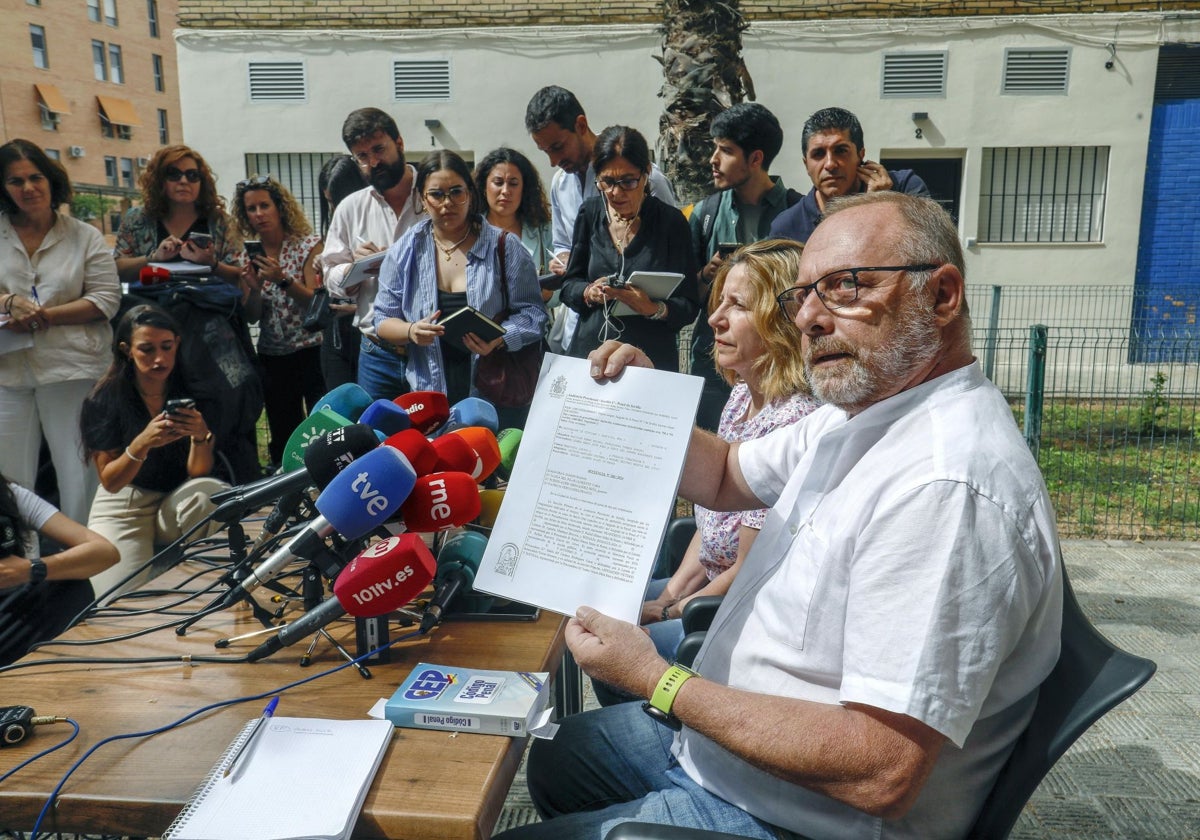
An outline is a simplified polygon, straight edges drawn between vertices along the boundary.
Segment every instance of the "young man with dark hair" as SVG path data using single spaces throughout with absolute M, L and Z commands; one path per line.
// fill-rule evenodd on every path
M 785 187 L 781 179 L 768 173 L 769 167 L 782 147 L 783 131 L 776 117 L 760 103 L 736 103 L 713 119 L 710 130 L 714 148 L 710 160 L 713 184 L 718 191 L 697 204 L 689 218 L 698 264 L 702 266 L 698 276 L 701 310 L 694 327 L 691 354 L 690 372 L 706 379 L 696 423 L 701 427 L 715 432 L 731 389 L 717 371 L 712 356 L 713 334 L 708 322 L 707 300 L 710 286 L 720 266 L 735 248 L 767 237 L 771 224 L 778 215 L 801 198 L 800 194 Z
M 353 299 L 356 303 L 355 324 L 362 334 L 358 368 L 358 382 L 374 399 L 391 399 L 408 391 L 404 350 L 378 337 L 374 328 L 374 301 L 377 289 L 376 275 L 370 275 L 353 285 L 345 284 L 352 263 L 387 248 L 415 223 L 424 211 L 413 191 L 416 170 L 405 162 L 403 139 L 393 118 L 378 108 L 362 108 L 351 113 L 343 123 L 342 138 L 370 185 L 346 198 L 338 205 L 332 218 L 321 257 L 324 283 L 330 294 Z
M 771 226 L 770 235 L 806 242 L 819 222 L 828 200 L 845 195 L 889 190 L 919 196 L 930 196 L 929 190 L 923 180 L 912 170 L 889 171 L 881 163 L 866 160 L 863 130 L 857 117 L 846 109 L 832 107 L 818 110 L 806 120 L 801 134 L 806 168 L 814 186 L 797 205 L 779 215 Z

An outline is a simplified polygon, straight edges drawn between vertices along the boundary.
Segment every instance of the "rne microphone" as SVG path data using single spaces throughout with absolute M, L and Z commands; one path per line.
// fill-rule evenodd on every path
M 370 618 L 384 615 L 408 604 L 424 591 L 433 579 L 436 568 L 434 557 L 417 534 L 404 534 L 379 541 L 365 549 L 339 574 L 334 583 L 334 595 L 286 626 L 248 655 L 248 661 L 257 661 L 308 636 L 348 613 L 357 618 Z
M 402 408 L 390 400 L 379 399 L 373 402 L 360 415 L 358 421 L 368 425 L 380 432 L 386 437 L 410 428 L 412 424 L 409 414 Z
M 446 395 L 437 391 L 415 391 L 395 397 L 394 402 L 408 413 L 413 427 L 425 435 L 431 434 L 444 425 L 451 413 Z
M 384 444 L 400 451 L 409 460 L 418 476 L 437 471 L 438 454 L 426 437 L 416 429 L 410 428 L 392 435 L 385 439 Z
M 308 445 L 328 432 L 352 424 L 350 419 L 328 408 L 323 408 L 315 411 L 297 426 L 289 437 L 284 449 L 280 466 L 285 473 L 301 468 L 304 462 L 303 454 Z
M 415 485 L 416 477 L 411 466 L 401 453 L 389 447 L 379 447 L 356 460 L 336 475 L 322 492 L 315 503 L 320 514 L 286 544 L 261 563 L 243 580 L 217 603 L 228 606 L 279 575 L 284 567 L 297 559 L 312 560 L 324 547 L 324 539 L 336 531 L 349 540 L 357 539 L 383 523 L 397 511 Z
M 352 421 L 368 422 L 360 420 L 362 414 L 372 403 L 372 398 L 368 392 L 356 383 L 347 382 L 332 389 L 319 399 L 313 408 L 312 413 L 324 409 L 328 409 Z
M 449 415 L 439 434 L 470 426 L 482 426 L 496 434 L 499 427 L 497 409 L 489 402 L 479 397 L 468 397 L 461 400 L 449 409 Z
M 470 591 L 472 586 L 487 544 L 487 538 L 478 532 L 464 531 L 447 540 L 437 558 L 437 567 L 434 593 L 422 616 L 419 627 L 421 633 L 426 633 L 440 622 L 447 608 L 460 596 Z
M 460 472 L 437 472 L 416 478 L 412 491 L 400 508 L 402 518 L 409 531 L 424 532 L 436 532 L 463 525 L 475 519 L 480 513 L 479 491 L 475 482 L 470 475 Z

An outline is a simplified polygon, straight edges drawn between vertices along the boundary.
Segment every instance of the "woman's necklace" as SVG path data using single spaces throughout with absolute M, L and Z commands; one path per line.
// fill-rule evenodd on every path
M 616 215 L 610 224 L 610 230 L 612 231 L 614 242 L 618 252 L 623 254 L 632 237 L 639 218 L 625 219 Z M 619 237 L 615 229 L 619 220 L 624 226 L 622 233 Z
M 433 237 L 436 247 L 444 253 L 445 261 L 450 262 L 453 252 L 472 234 L 469 225 L 467 231 L 459 240 L 447 246 L 442 244 L 435 233 Z

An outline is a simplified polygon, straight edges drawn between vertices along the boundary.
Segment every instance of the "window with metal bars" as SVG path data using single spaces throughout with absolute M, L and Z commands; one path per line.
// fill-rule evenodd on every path
M 978 238 L 980 242 L 1061 243 L 1102 241 L 1110 148 L 1106 146 L 1059 146 L 1055 147 L 1000 147 L 983 149 L 981 191 Z

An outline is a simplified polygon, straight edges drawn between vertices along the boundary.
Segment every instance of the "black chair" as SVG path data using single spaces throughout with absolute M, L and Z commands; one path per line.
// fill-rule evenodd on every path
M 667 527 L 653 574 L 654 578 L 669 577 L 676 571 L 696 531 L 696 524 L 694 516 L 676 518 L 670 521 Z
M 1033 717 L 1007 759 L 966 840 L 1002 840 L 1007 837 L 1030 796 L 1056 761 L 1098 719 L 1138 691 L 1154 675 L 1157 663 L 1121 650 L 1099 633 L 1090 623 L 1078 602 L 1063 567 L 1063 613 L 1061 658 L 1041 686 Z M 605 840 L 726 840 L 732 835 L 699 829 L 626 822 L 609 831 Z M 702 641 L 703 631 L 689 632 L 679 650 L 695 635 Z M 703 609 L 710 616 L 715 610 L 704 604 Z

